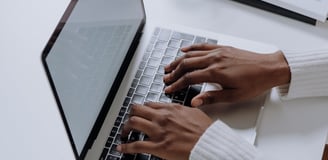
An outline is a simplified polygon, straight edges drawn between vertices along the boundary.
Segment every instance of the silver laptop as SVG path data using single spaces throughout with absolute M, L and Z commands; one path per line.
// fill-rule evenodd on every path
M 55 97 L 76 159 L 83 159 L 116 160 L 122 159 L 133 160 L 156 160 L 161 158 L 147 154 L 121 154 L 115 150 L 116 146 L 122 142 L 120 135 L 123 123 L 129 116 L 130 104 L 135 103 L 141 104 L 148 101 L 178 103 L 189 106 L 192 98 L 205 88 L 201 84 L 190 86 L 176 93 L 169 95 L 163 93 L 164 84 L 163 79 L 164 71 L 163 67 L 182 55 L 179 48 L 196 43 L 217 43 L 216 39 L 206 37 L 198 33 L 192 34 L 159 27 L 152 28 L 150 33 L 143 33 L 146 19 L 142 0 L 72 0 L 42 53 L 42 61 Z M 125 141 L 147 140 L 147 135 L 133 131 Z M 147 39 L 140 39 L 143 34 L 148 34 Z M 140 40 L 148 42 L 143 42 L 139 45 Z M 223 36 L 221 38 L 230 39 Z

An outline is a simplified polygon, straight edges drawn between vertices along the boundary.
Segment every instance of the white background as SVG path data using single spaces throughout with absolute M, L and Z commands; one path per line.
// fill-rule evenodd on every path
M 32 0 L 28 1 L 22 0 L 1 0 L 0 5 L 0 104 L 1 109 L 0 114 L 0 159 L 7 160 L 29 159 L 34 160 L 44 159 L 55 160 L 67 160 L 74 159 L 68 139 L 42 66 L 40 56 L 42 51 L 68 4 L 69 0 Z M 320 48 L 328 45 L 328 24 L 320 24 L 313 26 L 227 0 L 145 0 L 148 23 L 157 22 L 179 24 L 214 32 L 223 33 L 272 44 L 287 49 L 297 49 Z M 258 145 L 261 152 L 269 159 L 320 159 L 328 125 L 328 116 L 327 97 L 319 98 L 312 98 L 281 102 L 273 91 L 272 97 L 267 105 L 260 128 Z

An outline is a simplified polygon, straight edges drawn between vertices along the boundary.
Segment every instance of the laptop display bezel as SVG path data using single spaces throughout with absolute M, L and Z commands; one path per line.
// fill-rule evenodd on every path
M 51 76 L 49 68 L 47 64 L 46 59 L 61 32 L 64 27 L 74 8 L 78 2 L 78 0 L 72 0 L 69 4 L 51 36 L 42 52 L 41 59 L 44 68 L 52 90 L 55 99 L 64 125 L 76 159 L 80 160 L 84 159 L 88 151 L 91 147 L 99 132 L 103 124 L 107 114 L 123 79 L 125 74 L 132 59 L 134 55 L 136 49 L 139 43 L 139 39 L 141 38 L 142 32 L 146 22 L 146 18 L 143 1 L 139 0 L 142 6 L 143 12 L 143 17 L 140 23 L 136 33 L 126 55 L 112 86 L 109 92 L 100 112 L 84 146 L 80 154 L 79 155 L 76 147 L 66 118 L 56 89 L 55 84 Z

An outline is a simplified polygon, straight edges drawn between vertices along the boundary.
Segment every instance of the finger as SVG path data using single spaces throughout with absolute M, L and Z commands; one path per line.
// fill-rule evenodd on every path
M 209 104 L 221 102 L 228 102 L 237 101 L 241 98 L 236 90 L 237 89 L 226 89 L 224 90 L 203 92 L 198 95 L 192 99 L 191 105 L 194 107 L 200 107 L 198 106 Z
M 208 68 L 204 69 L 196 70 L 195 71 L 189 72 L 185 74 L 180 78 L 176 81 L 171 84 L 170 86 L 166 87 L 164 91 L 167 93 L 172 93 L 176 91 L 180 90 L 189 86 L 190 85 L 197 84 L 205 82 L 210 82 L 208 83 L 214 82 L 215 79 L 211 76 L 209 70 L 208 72 Z
M 192 51 L 197 50 L 210 50 L 222 47 L 221 45 L 211 44 L 203 43 L 199 43 L 201 44 L 194 44 L 190 46 L 185 47 L 181 49 L 184 52 Z
M 150 141 L 138 141 L 134 142 L 125 144 L 118 145 L 116 149 L 118 151 L 124 153 L 134 154 L 135 153 L 148 153 L 156 155 L 156 144 L 154 142 Z
M 165 72 L 169 72 L 168 73 L 175 69 L 176 69 L 176 67 L 180 64 L 182 60 L 194 57 L 198 57 L 207 55 L 208 53 L 208 51 L 200 51 L 196 52 L 190 52 L 186 53 L 182 56 L 177 59 L 168 65 L 164 67 Z
M 133 130 L 138 130 L 136 131 L 142 132 L 151 137 L 156 133 L 154 133 L 154 129 L 156 126 L 150 121 L 141 117 L 135 116 L 131 116 L 128 121 L 124 124 L 122 132 L 122 137 L 126 137 L 129 133 L 129 132 Z
M 183 59 L 178 66 L 174 71 L 170 73 L 165 75 L 163 81 L 167 84 L 169 84 L 175 81 L 185 74 L 186 73 L 195 70 L 202 69 L 208 67 L 211 63 L 208 56 L 202 56 L 200 57 L 194 57 L 186 59 Z
M 146 106 L 145 105 L 133 104 L 131 107 L 130 116 L 138 116 L 144 118 L 151 121 L 152 117 L 156 116 L 157 113 L 156 112 L 154 109 Z
M 145 104 L 144 105 L 151 108 L 156 109 L 166 108 L 169 104 L 170 105 L 169 103 L 155 102 L 145 102 Z M 155 112 L 157 112 L 156 110 Z

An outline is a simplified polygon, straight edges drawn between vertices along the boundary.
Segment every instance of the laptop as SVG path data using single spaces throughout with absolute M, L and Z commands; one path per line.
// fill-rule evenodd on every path
M 183 90 L 170 95 L 164 94 L 163 89 L 165 85 L 162 80 L 164 73 L 163 67 L 184 54 L 180 51 L 181 47 L 197 43 L 225 44 L 260 52 L 268 52 L 276 50 L 276 48 L 265 44 L 209 32 L 176 25 L 172 26 L 146 24 L 145 12 L 142 0 L 72 0 L 69 5 L 42 53 L 42 61 L 60 113 L 76 159 L 80 160 L 84 159 L 115 160 L 123 159 L 140 160 L 156 160 L 161 158 L 147 154 L 121 154 L 114 149 L 121 142 L 120 133 L 123 123 L 129 116 L 129 111 L 131 103 L 137 103 L 141 104 L 148 101 L 177 103 L 189 106 L 192 97 L 203 91 L 215 89 L 215 85 L 207 84 L 199 84 L 190 86 Z M 245 129 L 251 129 L 252 141 L 254 141 L 255 123 L 258 118 L 258 112 L 263 105 L 262 100 L 251 119 L 254 123 Z M 147 137 L 141 133 L 130 132 L 129 141 L 142 140 Z M 244 132 L 245 127 L 235 127 Z

